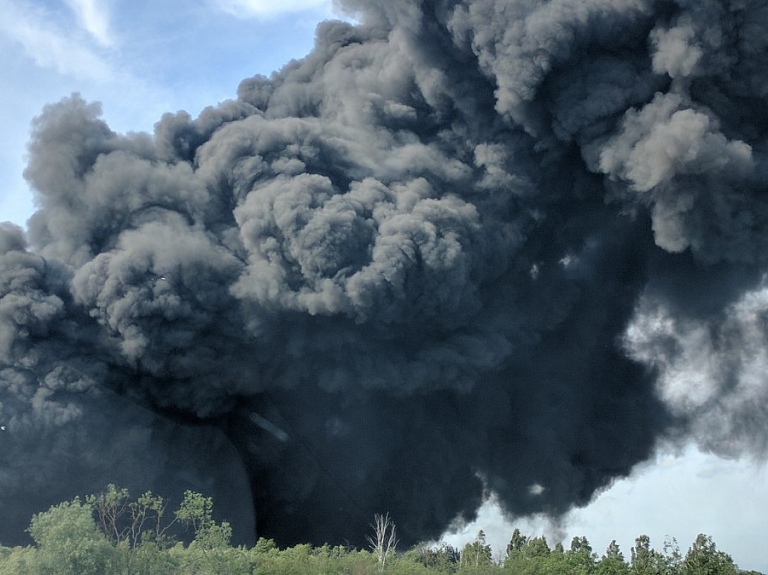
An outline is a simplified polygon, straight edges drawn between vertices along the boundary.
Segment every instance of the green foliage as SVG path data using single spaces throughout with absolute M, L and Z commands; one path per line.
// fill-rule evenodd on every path
M 629 575 L 629 567 L 626 563 L 623 554 L 614 539 L 609 545 L 605 553 L 600 559 L 596 567 L 596 573 L 599 575 Z
M 662 575 L 681 575 L 682 565 L 682 558 L 678 544 L 675 538 L 668 537 L 665 541 L 663 548 L 663 552 L 661 560 L 661 571 Z
M 37 549 L 33 547 L 16 547 L 12 549 L 4 548 L 0 561 L 0 575 L 34 575 L 41 572 L 39 566 L 39 554 Z
M 213 523 L 213 503 L 212 498 L 203 496 L 202 494 L 187 490 L 184 495 L 184 499 L 175 514 L 177 519 L 186 525 L 191 527 L 196 532 L 206 529 Z
M 164 535 L 177 520 L 166 520 L 166 510 L 169 502 L 159 496 L 155 496 L 150 492 L 146 492 L 135 500 L 131 500 L 130 495 L 127 489 L 110 484 L 104 493 L 96 495 L 91 495 L 86 498 L 86 502 L 91 506 L 96 516 L 97 522 L 104 534 L 117 546 L 125 545 L 132 549 L 138 547 L 143 540 L 152 540 L 158 542 L 162 542 Z
M 586 537 L 582 536 L 572 538 L 570 549 L 564 552 L 564 556 L 566 564 L 572 573 L 582 575 L 590 574 L 595 570 L 596 564 L 596 557 Z
M 77 497 L 73 501 L 62 503 L 34 516 L 28 530 L 39 550 L 38 561 L 50 575 L 102 575 L 111 567 L 114 559 L 111 545 L 103 533 L 99 530 L 94 521 L 91 507 L 81 502 Z
M 528 537 L 521 534 L 519 529 L 515 529 L 511 539 L 507 546 L 507 555 L 503 563 L 504 571 L 518 575 L 542 575 L 559 573 L 563 567 L 562 554 L 554 556 L 545 537 Z
M 558 575 L 566 570 L 566 564 L 561 545 L 558 551 L 552 551 L 545 537 L 530 537 L 522 536 L 516 528 L 510 543 L 507 547 L 507 556 L 503 565 L 505 573 L 513 573 L 517 575 Z
M 735 575 L 738 571 L 732 559 L 728 554 L 718 550 L 712 538 L 703 534 L 699 534 L 683 560 L 681 572 L 682 575 Z
M 512 535 L 511 539 L 507 546 L 506 553 L 507 551 L 507 557 L 513 556 L 518 553 L 522 553 L 523 550 L 527 542 L 527 537 L 521 534 L 520 530 L 517 528 L 515 528 Z
M 492 553 L 491 546 L 487 543 L 484 531 L 480 530 L 474 541 L 465 545 L 460 554 L 460 573 L 478 573 L 486 571 L 492 562 Z
M 711 537 L 700 534 L 683 559 L 675 539 L 666 541 L 662 553 L 653 549 L 647 536 L 637 537 L 628 562 L 614 540 L 599 559 L 585 537 L 575 537 L 566 551 L 559 542 L 551 549 L 545 537 L 530 537 L 514 530 L 503 562 L 495 562 L 483 531 L 460 551 L 444 543 L 419 545 L 399 555 L 395 555 L 394 525 L 384 515 L 370 539 L 392 550 L 382 562 L 381 549 L 364 550 L 335 546 L 314 547 L 306 544 L 280 550 L 273 540 L 261 538 L 251 549 L 231 546 L 232 529 L 228 523 L 213 520 L 213 500 L 190 490 L 173 514 L 166 512 L 169 502 L 148 492 L 133 500 L 127 490 L 110 485 L 103 493 L 59 504 L 33 517 L 28 531 L 36 544 L 28 547 L 0 548 L 0 575 L 376 575 L 383 572 L 389 575 L 489 575 L 494 573 L 516 575 L 762 575 L 739 570 L 729 555 L 717 549 Z M 187 526 L 194 536 L 188 544 L 176 540 L 168 533 L 172 525 Z
M 458 550 L 444 542 L 441 542 L 435 545 L 423 544 L 418 545 L 404 554 L 401 560 L 408 561 L 421 565 L 427 569 L 429 573 L 438 574 L 450 574 L 455 573 L 458 569 L 460 564 L 461 554 Z
M 524 555 L 529 558 L 548 557 L 551 552 L 545 536 L 529 538 L 524 550 Z
M 271 540 L 259 540 L 254 548 L 247 552 L 248 558 L 252 571 L 235 571 L 231 573 L 252 573 L 256 575 L 300 575 L 325 574 L 372 575 L 379 572 L 379 564 L 374 554 L 364 550 L 348 549 L 341 547 L 324 546 L 317 548 L 307 545 L 299 545 L 280 551 Z M 391 563 L 387 568 L 387 573 L 407 573 L 408 571 L 396 571 Z
M 635 539 L 635 545 L 631 550 L 631 558 L 630 569 L 631 575 L 662 575 L 667 573 L 669 567 L 672 567 L 674 561 L 666 557 L 661 553 L 652 548 L 650 542 L 650 538 L 646 535 L 641 535 Z

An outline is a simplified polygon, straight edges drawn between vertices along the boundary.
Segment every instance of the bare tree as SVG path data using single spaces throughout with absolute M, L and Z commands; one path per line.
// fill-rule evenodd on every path
M 379 564 L 379 571 L 383 572 L 387 561 L 396 551 L 396 547 L 398 542 L 397 538 L 395 525 L 392 521 L 388 513 L 385 515 L 377 514 L 374 516 L 375 522 L 371 526 L 374 531 L 374 537 L 368 536 L 367 539 L 373 552 L 376 556 Z

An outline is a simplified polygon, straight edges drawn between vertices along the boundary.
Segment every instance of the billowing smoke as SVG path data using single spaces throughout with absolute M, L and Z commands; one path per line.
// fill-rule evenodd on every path
M 763 453 L 768 446 L 768 161 L 767 6 L 754 0 L 342 0 L 360 24 L 329 22 L 318 27 L 315 51 L 272 76 L 244 80 L 235 99 L 207 109 L 196 120 L 182 112 L 162 117 L 151 134 L 115 134 L 100 118 L 99 107 L 74 96 L 47 107 L 33 125 L 27 176 L 40 206 L 25 232 L 9 224 L 0 229 L 0 478 L 1 541 L 17 540 L 30 513 L 76 493 L 97 490 L 109 481 L 168 494 L 191 488 L 211 494 L 245 541 L 257 533 L 283 542 L 362 542 L 374 512 L 390 512 L 405 543 L 437 536 L 456 517 L 470 518 L 490 490 L 509 513 L 564 513 L 648 458 L 660 440 L 695 438 L 703 447 L 722 454 Z

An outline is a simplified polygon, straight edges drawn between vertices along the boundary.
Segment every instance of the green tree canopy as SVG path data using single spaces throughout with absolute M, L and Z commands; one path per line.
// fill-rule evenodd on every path
M 102 575 L 107 572 L 112 560 L 111 545 L 105 536 L 98 528 L 94 520 L 91 506 L 83 503 L 78 497 L 70 502 L 65 502 L 52 507 L 48 511 L 34 515 L 28 530 L 39 550 L 41 562 L 49 575 Z
M 596 572 L 600 575 L 629 575 L 629 567 L 625 561 L 623 554 L 615 540 L 612 540 L 607 548 L 605 553 L 600 559 L 596 567 Z
M 711 537 L 703 534 L 699 534 L 683 560 L 682 567 L 682 575 L 735 575 L 739 572 L 732 559 L 728 554 L 718 550 L 714 542 Z
M 470 566 L 474 567 L 489 566 L 492 562 L 492 552 L 491 547 L 487 542 L 485 532 L 480 530 L 474 541 L 465 545 L 461 553 L 461 562 L 462 566 Z
M 545 536 L 531 537 L 514 530 L 503 562 L 493 561 L 491 547 L 483 530 L 459 552 L 448 544 L 423 544 L 401 554 L 393 553 L 383 562 L 375 550 L 303 544 L 281 549 L 271 540 L 262 538 L 250 549 L 231 546 L 231 526 L 213 519 L 213 499 L 189 490 L 173 514 L 167 511 L 169 502 L 148 492 L 134 500 L 126 490 L 110 484 L 103 493 L 59 504 L 33 517 L 29 529 L 35 545 L 10 549 L 0 546 L 0 575 L 374 575 L 381 573 L 392 575 L 630 575 L 763 575 L 755 572 L 740 571 L 729 555 L 718 549 L 710 536 L 700 534 L 683 558 L 675 539 L 666 539 L 662 553 L 652 548 L 647 535 L 636 538 L 628 563 L 616 541 L 611 542 L 599 560 L 586 537 L 574 537 L 566 551 L 559 542 L 551 549 Z M 174 525 L 191 529 L 193 538 L 179 541 L 167 530 Z M 388 522 L 384 520 L 378 533 L 388 542 Z

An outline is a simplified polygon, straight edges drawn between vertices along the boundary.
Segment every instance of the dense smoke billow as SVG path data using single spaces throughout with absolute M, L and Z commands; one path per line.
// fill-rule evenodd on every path
M 360 23 L 327 22 L 318 27 L 315 51 L 272 76 L 244 79 L 235 99 L 207 109 L 196 120 L 182 112 L 164 115 L 151 134 L 116 134 L 101 120 L 99 106 L 74 95 L 46 108 L 33 125 L 27 176 L 40 205 L 25 231 L 6 223 L 0 229 L 0 420 L 0 541 L 19 541 L 30 513 L 74 494 L 97 490 L 109 481 L 166 494 L 195 489 L 211 495 L 245 541 L 257 534 L 287 542 L 363 542 L 375 512 L 390 512 L 405 543 L 437 536 L 456 518 L 470 518 L 489 491 L 510 514 L 564 514 L 649 457 L 660 440 L 688 440 L 725 455 L 762 454 L 767 446 L 768 374 L 768 105 L 768 5 L 752 0 L 341 0 Z

